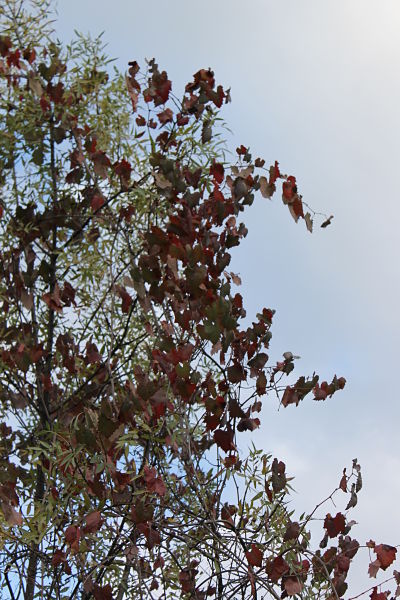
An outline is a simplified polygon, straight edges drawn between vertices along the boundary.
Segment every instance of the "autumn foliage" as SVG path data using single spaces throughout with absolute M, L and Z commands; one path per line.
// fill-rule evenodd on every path
M 99 43 L 81 37 L 66 50 L 55 43 L 45 26 L 47 2 L 36 2 L 35 19 L 25 6 L 17 15 L 10 0 L 0 41 L 1 111 L 0 155 L 1 201 L 0 291 L 1 303 L 0 393 L 2 409 L 0 471 L 2 598 L 31 600 L 46 597 L 104 600 L 138 598 L 338 598 L 346 594 L 348 573 L 361 544 L 353 537 L 349 512 L 356 504 L 362 485 L 360 465 L 355 459 L 331 495 L 347 495 L 344 509 L 322 515 L 321 543 L 313 546 L 308 528 L 325 503 L 296 518 L 287 503 L 290 479 L 283 462 L 254 448 L 244 455 L 240 436 L 261 427 L 263 400 L 277 394 L 283 406 L 297 405 L 306 398 L 323 401 L 345 387 L 344 377 L 292 376 L 296 358 L 288 351 L 276 364 L 268 359 L 274 310 L 265 307 L 248 319 L 238 276 L 230 270 L 231 253 L 248 233 L 241 214 L 255 201 L 279 196 L 293 218 L 312 232 L 315 213 L 304 204 L 294 176 L 284 174 L 277 162 L 269 166 L 242 144 L 228 162 L 221 141 L 219 109 L 231 98 L 209 69 L 199 69 L 178 98 L 166 72 L 152 59 L 141 67 L 133 60 L 126 75 L 111 74 Z M 397 557 L 395 547 L 367 542 L 371 555 L 369 574 L 373 577 L 389 568 Z M 375 587 L 367 592 L 372 600 L 390 597 Z

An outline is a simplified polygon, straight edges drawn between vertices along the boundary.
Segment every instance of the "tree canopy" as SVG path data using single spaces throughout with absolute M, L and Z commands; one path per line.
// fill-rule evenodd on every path
M 38 598 L 116 600 L 127 598 L 340 598 L 346 593 L 348 571 L 360 545 L 352 535 L 351 512 L 362 486 L 360 466 L 355 458 L 325 502 L 297 517 L 288 502 L 291 479 L 282 460 L 252 446 L 247 454 L 241 450 L 241 438 L 260 426 L 263 399 L 277 396 L 282 406 L 297 405 L 307 396 L 321 402 L 346 386 L 344 377 L 293 376 L 296 357 L 289 351 L 276 363 L 270 363 L 268 353 L 274 310 L 261 307 L 257 315 L 247 318 L 238 275 L 229 270 L 231 252 L 248 233 L 240 215 L 256 200 L 280 195 L 292 218 L 312 231 L 316 214 L 304 204 L 294 176 L 284 174 L 277 161 L 270 167 L 242 144 L 232 155 L 227 150 L 220 110 L 230 99 L 230 91 L 217 84 L 210 68 L 197 71 L 180 96 L 175 94 L 167 74 L 153 59 L 140 66 L 134 59 L 122 75 L 107 58 L 101 39 L 78 35 L 70 45 L 62 45 L 52 33 L 50 1 L 7 0 L 1 10 L 0 67 L 0 260 L 1 341 L 0 366 L 0 552 L 2 597 L 13 600 Z M 393 565 L 396 547 L 368 542 L 371 577 Z M 344 509 L 322 514 L 326 502 L 345 493 Z M 312 544 L 310 529 L 313 520 L 323 520 L 320 546 Z M 381 600 L 390 596 L 371 587 L 370 599 Z M 327 227 L 333 217 L 325 217 L 319 225 Z

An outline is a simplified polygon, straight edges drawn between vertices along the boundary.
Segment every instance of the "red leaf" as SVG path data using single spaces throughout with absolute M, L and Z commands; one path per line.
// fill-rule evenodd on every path
M 231 383 L 238 383 L 246 379 L 246 372 L 240 364 L 235 364 L 227 368 L 227 374 L 228 378 Z
M 244 418 L 239 422 L 237 426 L 237 430 L 241 432 L 248 430 L 249 431 L 253 431 L 259 427 L 260 425 L 260 420 L 257 418 L 251 419 L 253 418 Z
M 346 493 L 347 491 L 347 482 L 346 469 L 343 470 L 343 475 L 341 479 L 339 484 L 339 488 L 343 490 L 342 491 Z
M 202 170 L 201 168 L 194 170 L 196 171 L 191 171 L 187 168 L 186 167 L 183 171 L 184 176 L 186 181 L 188 185 L 194 188 L 198 188 L 199 182 L 202 174 Z
M 294 199 L 295 196 L 297 192 L 296 178 L 293 176 L 289 176 L 286 181 L 283 182 L 282 187 L 282 198 L 284 203 L 287 204 Z
M 129 162 L 123 159 L 121 161 L 114 163 L 113 167 L 115 172 L 121 179 L 121 183 L 124 189 L 125 188 L 129 187 L 130 178 L 131 176 L 132 168 Z
M 232 431 L 229 427 L 226 431 L 219 429 L 214 432 L 214 439 L 216 443 L 220 448 L 226 452 L 228 452 L 231 450 L 235 450 L 236 448 L 233 442 L 234 434 L 233 429 Z
M 289 570 L 289 566 L 282 556 L 279 556 L 268 562 L 266 569 L 266 571 L 269 577 L 273 582 L 277 583 L 282 576 L 286 574 Z
M 136 119 L 136 122 L 138 126 L 145 126 L 146 124 L 146 120 L 143 116 L 139 115 Z
M 138 523 L 137 528 L 146 538 L 149 549 L 151 549 L 156 545 L 160 545 L 161 539 L 159 532 L 153 528 L 151 524 L 147 523 Z
M 160 80 L 158 82 L 157 90 L 157 95 L 154 100 L 155 106 L 167 102 L 172 85 L 170 80 L 167 79 L 167 75 L 165 71 L 163 71 L 160 76 Z
M 204 418 L 204 420 L 206 424 L 206 430 L 209 431 L 215 430 L 220 424 L 221 418 L 222 417 L 217 415 L 211 414 L 206 414 Z
M 321 386 L 317 383 L 313 390 L 315 400 L 319 401 L 321 400 L 325 400 L 327 396 L 327 390 L 322 387 L 324 385 L 322 384 Z M 326 385 L 326 382 L 322 382 L 325 383 Z
M 256 381 L 256 388 L 258 396 L 263 395 L 267 392 L 266 391 L 267 380 L 264 372 L 261 372 Z
M 0 36 L 0 53 L 2 57 L 6 57 L 9 53 L 12 46 L 12 43 L 9 37 L 4 36 Z
M 300 594 L 303 588 L 303 583 L 297 578 L 294 577 L 290 577 L 285 580 L 284 585 L 286 591 L 289 596 L 293 595 Z
M 224 99 L 226 96 L 221 85 L 218 85 L 216 93 L 213 97 L 213 101 L 217 108 L 220 108 Z M 228 101 L 227 99 L 226 103 Z
M 328 513 L 325 518 L 324 523 L 324 527 L 327 531 L 329 537 L 331 538 L 336 537 L 339 533 L 343 533 L 346 527 L 346 522 L 344 517 L 342 513 L 338 513 L 334 518 Z
M 127 76 L 126 79 L 126 83 L 129 95 L 131 99 L 133 111 L 134 112 L 136 111 L 139 97 L 139 93 L 137 89 L 135 87 L 134 82 L 137 83 L 134 79 Z
M 233 530 L 234 527 L 234 522 L 232 518 L 233 514 L 234 516 L 237 511 L 237 508 L 233 505 L 229 505 L 225 503 L 222 508 L 221 511 L 221 519 L 222 519 L 230 525 Z
M 128 71 L 129 75 L 126 76 L 126 83 L 129 94 L 132 102 L 133 112 L 137 111 L 136 110 L 139 96 L 140 89 L 140 85 L 135 78 L 135 77 L 139 70 L 139 64 L 135 61 L 129 62 L 130 67 Z
M 148 491 L 156 493 L 160 496 L 164 496 L 166 492 L 166 488 L 164 483 L 161 477 L 157 476 L 157 472 L 154 467 L 150 467 L 146 465 L 144 468 L 144 476 L 146 487 Z
M 158 556 L 154 563 L 153 568 L 155 570 L 159 568 L 163 569 L 165 562 L 164 558 L 160 555 L 161 556 Z
M 155 106 L 158 106 L 167 102 L 171 88 L 171 82 L 168 78 L 167 73 L 164 71 L 160 72 L 157 65 L 153 59 L 149 61 L 150 70 L 152 74 L 148 81 L 149 87 L 143 93 L 143 97 L 146 103 L 153 101 Z
M 304 218 L 303 205 L 301 199 L 298 195 L 295 195 L 294 199 L 289 203 L 289 209 L 292 216 L 296 223 L 298 221 L 299 217 Z
M 241 147 L 236 148 L 236 151 L 239 156 L 242 155 L 246 155 L 247 153 L 247 148 L 243 145 L 239 146 Z
M 60 295 L 60 290 L 58 285 L 56 282 L 54 289 L 52 293 L 47 293 L 42 296 L 42 298 L 46 303 L 50 309 L 58 313 L 62 312 L 62 305 Z
M 186 125 L 189 121 L 189 117 L 187 115 L 185 116 L 181 114 L 183 113 L 178 113 L 177 116 L 177 124 L 178 126 L 182 126 Z
M 286 529 L 283 539 L 283 541 L 287 541 L 295 539 L 299 536 L 300 532 L 300 526 L 298 522 L 289 522 L 289 523 Z
M 176 365 L 180 362 L 183 363 L 187 361 L 191 358 L 194 348 L 194 347 L 191 343 L 187 343 L 187 344 L 179 346 L 178 348 L 173 348 L 167 356 L 170 357 L 173 364 Z
M 210 168 L 210 174 L 214 179 L 216 183 L 221 184 L 224 178 L 224 168 L 222 164 L 214 162 L 216 161 L 214 160 L 212 165 Z
M 270 179 L 269 180 L 270 184 L 275 184 L 276 180 L 281 177 L 281 174 L 279 168 L 279 164 L 276 160 L 274 164 L 274 165 L 270 167 L 269 171 L 270 175 Z
M 370 599 L 373 600 L 387 600 L 388 597 L 386 593 L 382 592 L 377 593 L 377 587 L 374 587 L 374 588 L 370 596 Z
M 49 111 L 51 107 L 50 103 L 46 97 L 44 96 L 46 95 L 42 95 L 39 101 L 40 106 L 44 114 L 45 113 Z
M 107 178 L 108 168 L 111 167 L 111 163 L 105 152 L 101 151 L 97 151 L 91 155 L 91 159 L 93 162 L 93 167 L 96 175 L 102 179 Z
M 350 564 L 350 559 L 347 555 L 343 554 L 340 554 L 337 559 L 337 566 L 341 571 L 346 572 L 349 570 Z
M 70 283 L 66 282 L 65 281 L 63 289 L 61 292 L 61 299 L 64 304 L 64 306 L 71 306 L 71 304 L 75 304 L 73 305 L 76 306 L 75 299 L 76 291 Z
M 95 599 L 96 600 L 113 600 L 111 584 L 108 584 L 105 586 L 100 586 L 96 584 L 95 584 L 92 592 Z
M 151 592 L 151 590 L 155 590 L 159 588 L 159 584 L 155 578 L 153 578 L 152 582 L 149 589 Z
M 284 462 L 280 461 L 276 458 L 274 458 L 271 469 L 272 471 L 272 478 L 271 476 L 272 483 L 272 487 L 275 494 L 281 491 L 285 488 L 287 482 L 287 478 L 285 472 L 286 467 Z
M 254 544 L 252 544 L 251 549 L 251 550 L 246 552 L 246 557 L 250 565 L 254 567 L 260 567 L 262 563 L 263 555 L 262 551 Z
M 7 502 L 3 501 L 1 504 L 1 508 L 3 512 L 4 517 L 9 525 L 14 526 L 14 525 L 21 526 L 23 523 L 23 518 L 20 512 L 17 511 L 12 505 Z
M 66 183 L 71 183 L 69 184 L 75 183 L 79 183 L 83 177 L 83 173 L 82 168 L 78 167 L 73 169 L 66 175 L 65 179 Z
M 60 549 L 56 550 L 52 558 L 51 562 L 52 566 L 56 566 L 55 567 L 63 563 L 66 559 L 66 554 L 60 550 L 58 550 Z
M 163 111 L 159 113 L 158 114 L 157 116 L 161 124 L 163 125 L 169 122 L 172 122 L 173 118 L 173 114 L 172 109 L 168 108 Z
M 297 391 L 293 387 L 287 386 L 283 395 L 282 400 L 282 404 L 285 408 L 286 407 L 291 404 L 295 404 L 296 406 L 298 405 L 300 400 L 298 396 Z
M 385 570 L 393 563 L 396 557 L 397 549 L 389 545 L 383 544 L 374 547 L 374 552 L 375 552 L 380 563 L 382 569 Z
M 65 534 L 65 539 L 67 543 L 73 550 L 77 551 L 79 547 L 79 542 L 81 535 L 80 528 L 76 526 L 70 525 L 65 531 L 64 536 Z
M 98 511 L 94 511 L 86 516 L 85 522 L 84 533 L 93 533 L 99 530 L 103 522 L 103 520 L 101 517 L 101 513 Z
M 130 307 L 133 301 L 133 299 L 123 286 L 116 286 L 116 289 L 117 293 L 122 300 L 122 312 L 126 314 L 127 313 L 129 313 Z
M 377 559 L 375 561 L 371 562 L 368 569 L 368 573 L 370 577 L 375 578 L 378 572 L 381 565 L 380 561 Z
M 88 363 L 91 364 L 100 363 L 101 361 L 101 356 L 98 351 L 97 345 L 91 342 L 87 342 L 86 347 L 86 355 Z

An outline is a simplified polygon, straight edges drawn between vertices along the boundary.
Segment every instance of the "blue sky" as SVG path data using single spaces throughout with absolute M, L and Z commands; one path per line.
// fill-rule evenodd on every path
M 363 467 L 364 487 L 352 516 L 360 523 L 354 531 L 361 542 L 370 538 L 393 545 L 400 543 L 398 507 L 400 500 L 400 455 L 397 442 L 400 419 L 398 376 L 400 320 L 399 246 L 400 78 L 400 5 L 397 0 L 279 0 L 250 0 L 246 4 L 237 0 L 204 0 L 197 3 L 180 0 L 138 2 L 134 0 L 59 0 L 57 32 L 66 41 L 75 29 L 96 34 L 104 30 L 109 52 L 123 69 L 129 60 L 155 57 L 179 90 L 198 68 L 212 66 L 218 82 L 232 89 L 232 102 L 222 113 L 233 133 L 227 144 L 234 149 L 241 142 L 267 161 L 279 160 L 283 172 L 295 174 L 304 200 L 316 210 L 335 215 L 331 228 L 310 234 L 301 226 L 295 224 L 277 196 L 272 202 L 259 198 L 245 218 L 250 233 L 234 257 L 233 269 L 241 274 L 243 294 L 249 316 L 265 305 L 277 309 L 271 354 L 275 359 L 288 349 L 301 356 L 297 370 L 308 374 L 315 370 L 324 378 L 344 375 L 348 382 L 345 390 L 326 403 L 305 402 L 298 407 L 279 411 L 273 398 L 265 403 L 262 428 L 256 434 L 254 443 L 286 461 L 288 471 L 296 476 L 294 504 L 304 510 L 312 508 L 337 485 L 343 468 L 356 456 Z M 358 571 L 353 578 L 354 591 L 373 583 Z

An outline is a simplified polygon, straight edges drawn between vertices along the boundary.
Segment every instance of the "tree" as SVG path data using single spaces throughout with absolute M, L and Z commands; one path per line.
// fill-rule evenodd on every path
M 309 527 L 321 505 L 295 521 L 286 501 L 291 482 L 283 462 L 254 448 L 245 457 L 239 451 L 240 436 L 259 427 L 262 398 L 276 392 L 284 406 L 297 405 L 308 394 L 322 401 L 346 385 L 343 376 L 321 384 L 317 375 L 287 383 L 296 359 L 289 351 L 278 364 L 270 365 L 267 356 L 274 310 L 263 308 L 247 326 L 243 297 L 233 289 L 241 282 L 229 269 L 230 249 L 238 246 L 248 230 L 237 219 L 258 193 L 269 199 L 282 183 L 282 199 L 296 222 L 303 219 L 310 232 L 314 222 L 298 191 L 295 177 L 283 175 L 277 162 L 269 168 L 245 146 L 238 147 L 233 165 L 227 160 L 218 110 L 230 99 L 229 92 L 215 83 L 213 71 L 200 69 L 179 100 L 166 73 L 151 59 L 143 72 L 131 61 L 126 77 L 111 68 L 100 41 L 80 36 L 66 49 L 52 38 L 49 0 L 35 0 L 30 10 L 24 0 L 7 0 L 2 10 L 0 130 L 1 230 L 0 296 L 2 302 L 0 380 L 2 418 L 0 471 L 2 598 L 31 600 L 45 597 L 105 600 L 129 598 L 255 598 L 268 597 L 339 598 L 346 592 L 346 576 L 360 543 L 350 537 L 352 524 L 345 511 L 324 515 L 321 549 L 312 549 Z M 362 481 L 356 459 L 333 493 L 348 493 L 346 511 L 355 506 Z M 371 575 L 388 568 L 395 559 L 396 548 L 368 543 L 377 556 L 370 566 Z M 388 597 L 374 588 L 371 599 Z

